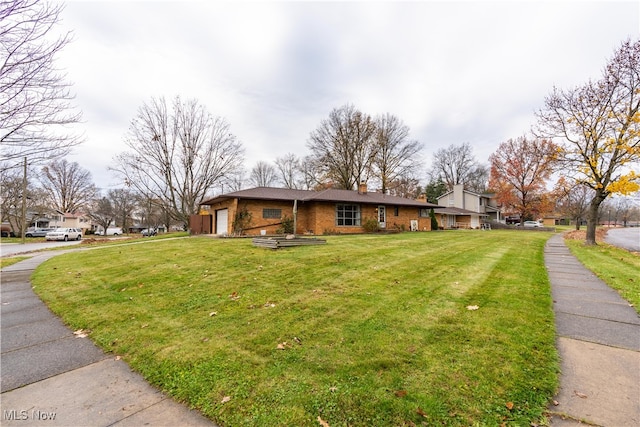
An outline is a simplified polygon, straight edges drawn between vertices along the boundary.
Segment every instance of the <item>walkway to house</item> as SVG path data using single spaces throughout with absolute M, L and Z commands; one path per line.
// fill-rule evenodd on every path
M 640 318 L 634 308 L 579 262 L 568 250 L 561 234 L 553 236 L 547 243 L 545 250 L 545 261 L 551 283 L 557 331 L 557 345 L 561 361 L 560 390 L 549 409 L 553 414 L 552 426 L 573 426 L 585 423 L 592 425 L 619 427 L 640 425 Z
M 195 411 L 190 410 L 152 387 L 139 375 L 131 371 L 126 363 L 102 352 L 89 339 L 77 336 L 60 321 L 33 292 L 29 278 L 36 266 L 61 252 L 47 252 L 2 269 L 0 290 L 1 310 L 1 391 L 0 426 L 139 426 L 143 425 L 162 426 L 214 426 L 211 422 Z

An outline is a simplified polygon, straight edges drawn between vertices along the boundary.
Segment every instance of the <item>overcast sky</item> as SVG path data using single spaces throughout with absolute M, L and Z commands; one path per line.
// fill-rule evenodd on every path
M 624 39 L 640 37 L 640 1 L 579 1 L 558 0 L 541 2 L 499 1 L 350 1 L 346 2 L 270 1 L 68 1 L 59 30 L 73 30 L 75 40 L 58 56 L 58 63 L 67 72 L 84 118 L 79 127 L 87 139 L 70 158 L 89 170 L 100 188 L 123 187 L 107 170 L 115 155 L 126 150 L 122 139 L 139 107 L 154 96 L 195 98 L 214 115 L 224 117 L 246 149 L 246 170 L 260 160 L 270 161 L 289 152 L 306 156 L 308 136 L 333 109 L 348 103 L 373 116 L 388 112 L 402 119 L 411 131 L 411 137 L 424 144 L 423 158 L 426 170 L 435 150 L 468 142 L 473 146 L 476 159 L 484 163 L 501 142 L 523 135 L 534 123 L 534 114 L 554 86 L 567 89 L 599 77 L 603 67 Z

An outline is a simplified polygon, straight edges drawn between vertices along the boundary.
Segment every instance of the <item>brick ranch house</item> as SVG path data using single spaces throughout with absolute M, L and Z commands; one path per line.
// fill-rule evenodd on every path
M 358 191 L 331 189 L 319 191 L 301 190 L 265 187 L 259 187 L 221 195 L 201 203 L 202 211 L 206 215 L 195 215 L 191 217 L 190 228 L 192 234 L 211 234 L 224 235 L 233 233 L 234 218 L 238 212 L 248 212 L 251 219 L 242 232 L 246 235 L 277 234 L 277 230 L 282 227 L 283 218 L 295 219 L 295 234 L 307 234 L 360 233 L 365 231 L 363 225 L 367 221 L 376 220 L 380 229 L 398 229 L 427 231 L 432 229 L 429 214 L 430 209 L 440 207 L 422 200 L 417 200 L 387 195 L 377 192 L 368 192 L 365 184 L 361 184 Z

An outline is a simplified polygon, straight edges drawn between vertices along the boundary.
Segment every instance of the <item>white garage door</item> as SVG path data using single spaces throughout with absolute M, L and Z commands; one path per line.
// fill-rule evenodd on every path
M 221 235 L 228 234 L 228 209 L 222 209 L 216 211 L 216 223 L 215 234 Z

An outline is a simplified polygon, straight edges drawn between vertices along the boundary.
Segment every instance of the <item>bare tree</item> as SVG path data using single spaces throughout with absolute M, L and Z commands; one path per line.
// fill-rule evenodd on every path
M 588 186 L 582 185 L 575 185 L 575 183 L 567 181 L 564 177 L 561 177 L 556 184 L 554 191 L 556 202 L 556 210 L 563 215 L 565 215 L 575 222 L 575 229 L 579 231 L 581 223 L 586 217 L 588 210 L 589 201 L 592 197 L 592 191 Z
M 376 118 L 375 151 L 376 154 L 373 160 L 374 173 L 380 181 L 382 193 L 386 193 L 392 182 L 399 182 L 413 174 L 419 163 L 418 154 L 422 148 L 421 144 L 414 140 L 409 140 L 409 127 L 404 124 L 400 119 L 393 115 L 387 113 Z
M 301 176 L 301 181 L 300 189 L 309 190 L 316 188 L 326 181 L 326 179 L 311 155 L 307 155 L 300 160 L 299 165 L 299 169 Z
M 597 81 L 591 81 L 574 89 L 566 90 L 555 88 L 545 99 L 544 107 L 537 113 L 539 134 L 562 141 L 561 149 L 558 154 L 563 171 L 580 184 L 586 185 L 594 191 L 590 202 L 587 220 L 586 244 L 594 246 L 599 207 L 606 198 L 613 194 L 628 194 L 638 190 L 640 177 L 632 166 L 640 160 L 640 40 L 626 40 L 617 50 L 604 69 L 602 78 Z
M 108 197 L 112 203 L 113 211 L 116 223 L 122 227 L 125 233 L 128 233 L 129 228 L 128 226 L 132 221 L 132 217 L 137 205 L 136 194 L 129 189 L 121 188 L 119 189 L 112 189 L 108 191 Z
M 33 220 L 45 215 L 45 208 L 43 205 L 44 196 L 41 189 L 35 186 L 31 177 L 34 173 L 28 173 L 26 177 L 26 183 L 24 179 L 23 171 L 15 168 L 5 168 L 0 173 L 0 222 L 9 222 L 12 231 L 17 235 L 22 235 L 23 229 L 23 218 L 22 205 L 24 200 L 26 210 L 25 215 L 26 225 L 28 226 Z M 26 192 L 22 191 L 26 188 Z
M 149 199 L 160 202 L 173 219 L 187 224 L 190 214 L 196 214 L 203 199 L 226 176 L 241 168 L 244 151 L 243 147 L 230 132 L 230 126 L 223 118 L 213 116 L 195 100 L 184 102 L 177 96 L 169 108 L 164 98 L 150 100 L 150 104 L 144 103 L 132 121 L 125 141 L 130 150 L 115 157 L 116 166 L 112 170 L 124 179 L 126 185 L 130 186 Z
M 46 192 L 50 206 L 63 213 L 74 212 L 84 206 L 95 197 L 97 190 L 92 180 L 91 173 L 87 170 L 83 168 L 76 162 L 71 162 L 64 159 L 60 160 L 55 160 L 43 167 L 39 179 L 42 186 Z
M 301 187 L 300 168 L 300 160 L 292 153 L 288 153 L 281 157 L 275 159 L 275 163 L 279 173 L 280 180 L 285 188 L 293 189 L 297 189 Z
M 146 226 L 146 228 L 152 228 L 156 229 L 164 222 L 165 222 L 168 228 L 170 225 L 165 213 L 162 209 L 162 203 L 149 198 L 141 194 L 135 194 L 136 214 L 140 220 L 140 224 Z M 165 221 L 163 221 L 164 217 Z
M 271 164 L 264 161 L 258 161 L 251 171 L 249 180 L 253 186 L 258 187 L 271 187 L 277 180 L 277 173 L 275 167 Z
M 105 197 L 95 199 L 89 207 L 87 215 L 93 222 L 101 227 L 104 231 L 106 237 L 108 228 L 114 223 L 117 215 L 110 199 Z
M 319 127 L 311 133 L 308 146 L 320 171 L 338 187 L 344 189 L 353 189 L 361 182 L 366 181 L 371 173 L 372 163 L 377 153 L 374 141 L 376 128 L 374 120 L 370 116 L 359 111 L 352 105 L 345 105 L 338 109 L 332 110 L 328 119 L 322 121 Z
M 631 198 L 622 196 L 624 197 L 611 197 L 601 204 L 600 210 L 601 219 L 600 223 L 606 221 L 609 226 L 615 226 L 621 225 L 626 228 L 633 213 L 633 204 Z
M 432 165 L 430 172 L 430 180 L 435 181 L 442 180 L 450 191 L 456 184 L 464 184 L 466 188 L 474 191 L 481 192 L 486 189 L 486 182 L 488 178 L 488 170 L 475 159 L 471 145 L 467 142 L 459 146 L 455 145 L 451 145 L 445 149 L 440 149 L 434 154 Z
M 408 198 L 417 198 L 422 191 L 419 185 L 419 180 L 409 175 L 405 176 L 398 176 L 392 181 L 388 182 L 388 187 L 386 191 L 390 194 L 394 196 Z
M 245 178 L 246 170 L 241 167 L 235 171 L 226 175 L 220 184 L 222 189 L 222 193 L 226 192 L 224 191 L 231 192 L 240 191 L 244 187 L 245 183 Z
M 80 137 L 69 132 L 68 125 L 80 121 L 81 114 L 75 111 L 71 102 L 73 98 L 70 92 L 71 83 L 67 82 L 65 74 L 54 66 L 55 56 L 71 41 L 68 33 L 53 40 L 52 35 L 55 25 L 59 22 L 63 3 L 53 4 L 39 0 L 11 0 L 0 2 L 0 94 L 0 151 L 2 160 L 8 161 L 26 157 L 33 163 L 51 159 L 68 152 L 70 148 L 83 141 Z

